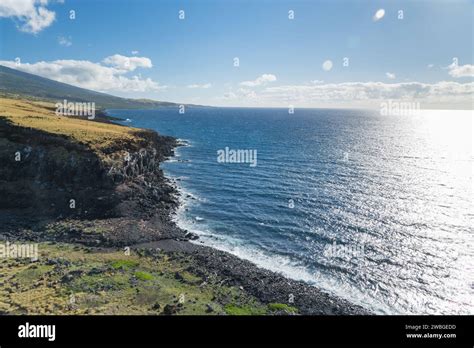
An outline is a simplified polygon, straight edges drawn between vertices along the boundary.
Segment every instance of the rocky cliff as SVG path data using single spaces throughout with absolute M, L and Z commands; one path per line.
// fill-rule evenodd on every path
M 174 189 L 166 180 L 159 165 L 167 156 L 171 156 L 176 143 L 174 138 L 159 135 L 155 132 L 144 130 L 137 131 L 134 141 L 115 144 L 102 148 L 100 152 L 93 151 L 86 145 L 73 141 L 67 137 L 35 129 L 16 126 L 6 119 L 0 119 L 0 160 L 2 164 L 0 171 L 0 215 L 3 232 L 27 228 L 38 228 L 38 224 L 56 222 L 66 219 L 74 219 L 87 220 L 125 217 L 148 220 L 160 212 L 175 208 Z

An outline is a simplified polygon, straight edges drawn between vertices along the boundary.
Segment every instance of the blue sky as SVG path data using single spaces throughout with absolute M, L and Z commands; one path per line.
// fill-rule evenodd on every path
M 427 106 L 472 106 L 473 76 L 473 4 L 471 0 L 395 1 L 342 0 L 330 1 L 209 0 L 175 1 L 129 0 L 67 0 L 63 2 L 39 0 L 3 0 L 0 8 L 0 63 L 57 80 L 122 96 L 141 97 L 187 103 L 191 102 L 214 105 L 255 106 L 365 106 L 379 103 L 383 99 L 418 99 Z M 386 14 L 379 20 L 374 20 L 374 13 L 383 8 Z M 323 63 L 329 60 L 333 63 L 330 71 L 322 68 Z M 233 67 L 233 57 L 239 57 L 240 67 Z M 185 20 L 178 19 L 180 9 L 185 11 Z M 294 11 L 294 19 L 288 19 L 290 9 Z M 75 19 L 70 19 L 70 10 L 75 10 Z M 344 57 L 349 58 L 348 66 L 343 66 Z M 403 19 L 399 19 L 399 10 L 403 10 Z M 452 64 L 455 56 L 459 63 Z M 120 65 L 128 61 L 127 68 Z M 106 57 L 116 57 L 105 62 Z M 21 62 L 13 65 L 16 58 Z

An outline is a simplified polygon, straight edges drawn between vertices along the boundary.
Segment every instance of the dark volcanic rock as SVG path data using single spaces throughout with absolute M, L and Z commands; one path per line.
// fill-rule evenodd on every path
M 163 310 L 162 314 L 167 315 L 172 315 L 177 313 L 178 311 L 178 306 L 176 305 L 171 304 L 167 304 L 163 309 Z

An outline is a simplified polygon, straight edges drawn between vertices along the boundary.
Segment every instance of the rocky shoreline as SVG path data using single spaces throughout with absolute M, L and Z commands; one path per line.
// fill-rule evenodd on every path
M 165 183 L 171 187 L 171 198 L 174 202 L 173 209 L 169 211 L 169 222 L 173 225 L 170 238 L 136 245 L 133 247 L 153 250 L 157 249 L 167 252 L 177 252 L 189 255 L 195 260 L 194 271 L 199 274 L 214 273 L 222 277 L 222 282 L 228 285 L 241 287 L 254 296 L 266 303 L 286 303 L 298 308 L 300 314 L 307 315 L 367 315 L 372 314 L 363 308 L 347 301 L 330 295 L 302 281 L 293 280 L 275 272 L 259 267 L 253 263 L 221 250 L 199 244 L 190 242 L 199 238 L 190 232 L 183 230 L 176 225 L 172 219 L 172 215 L 178 206 L 178 199 L 179 191 L 176 184 L 165 177 Z
M 265 304 L 280 303 L 297 308 L 300 315 L 366 315 L 370 312 L 345 300 L 331 296 L 313 286 L 258 267 L 252 263 L 225 252 L 191 242 L 198 237 L 178 227 L 172 217 L 178 206 L 179 193 L 176 186 L 164 176 L 159 164 L 174 154 L 174 148 L 180 144 L 174 138 L 160 135 L 151 130 L 137 130 L 137 137 L 140 141 L 119 143 L 105 150 L 106 158 L 100 158 L 85 146 L 73 143 L 63 137 L 15 126 L 0 119 L 0 135 L 4 140 L 0 147 L 0 160 L 11 165 L 5 165 L 0 174 L 0 239 L 12 241 L 19 240 L 72 244 L 100 250 L 119 250 L 126 247 L 135 252 L 152 257 L 156 252 L 165 253 L 169 258 L 190 260 L 189 271 L 205 279 L 212 277 L 218 284 L 238 288 Z M 20 147 L 25 159 L 21 164 L 11 162 L 11 154 Z M 69 204 L 71 196 L 75 198 L 76 206 L 73 210 Z M 103 116 L 98 122 L 110 122 Z

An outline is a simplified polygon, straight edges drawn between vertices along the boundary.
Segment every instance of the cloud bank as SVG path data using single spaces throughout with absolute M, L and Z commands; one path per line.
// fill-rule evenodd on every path
M 33 64 L 27 63 L 17 63 L 13 61 L 0 61 L 1 65 L 61 82 L 88 89 L 106 92 L 110 91 L 131 92 L 137 92 L 158 91 L 167 88 L 148 78 L 143 78 L 139 75 L 129 76 L 124 76 L 129 72 L 133 71 L 138 68 L 148 68 L 152 67 L 151 60 L 145 57 L 127 57 L 119 55 L 114 55 L 104 59 L 102 64 L 84 60 L 69 60 L 41 61 Z
M 417 82 L 394 83 L 372 82 L 352 82 L 319 84 L 287 85 L 267 87 L 258 92 L 240 88 L 235 91 L 228 91 L 223 98 L 228 102 L 236 101 L 250 105 L 275 106 L 286 107 L 291 104 L 297 107 L 323 107 L 327 106 L 342 107 L 358 106 L 363 107 L 374 107 L 387 100 L 411 101 L 419 101 L 422 107 L 428 107 L 436 105 L 463 107 L 467 109 L 472 109 L 472 100 L 474 93 L 474 83 L 461 83 L 450 81 L 443 81 L 432 84 Z

